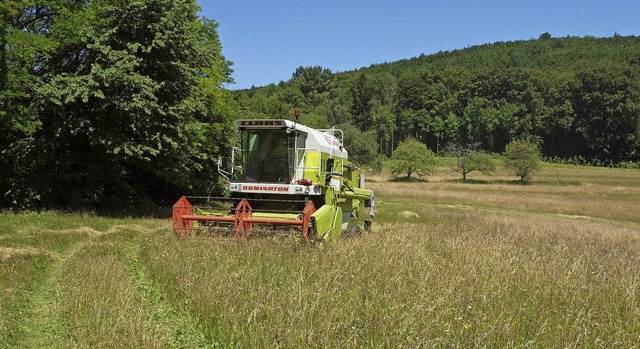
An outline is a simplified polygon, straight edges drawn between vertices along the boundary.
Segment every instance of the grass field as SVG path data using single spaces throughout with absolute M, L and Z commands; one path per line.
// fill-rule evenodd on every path
M 376 191 L 377 215 L 373 231 L 359 238 L 313 248 L 289 239 L 255 239 L 247 241 L 201 237 L 178 240 L 171 233 L 169 219 L 108 219 L 90 215 L 40 214 L 0 214 L 0 348 L 273 348 L 361 348 L 476 347 L 539 348 L 638 348 L 640 340 L 640 171 L 549 165 L 528 184 L 521 184 L 502 171 L 492 176 L 472 175 L 466 184 L 444 167 L 425 182 L 389 182 L 385 175 L 372 176 L 368 186 Z

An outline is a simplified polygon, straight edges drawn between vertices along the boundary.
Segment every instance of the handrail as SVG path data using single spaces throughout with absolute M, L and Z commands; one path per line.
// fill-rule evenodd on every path
M 302 170 L 309 169 L 317 169 L 319 174 L 321 171 L 321 158 L 322 152 L 319 150 L 315 148 L 297 148 L 295 157 L 296 161 L 294 169 L 296 171 L 300 169 Z M 303 157 L 304 156 L 309 152 L 317 152 L 319 156 L 318 159 L 318 164 L 317 168 L 314 166 L 306 166 L 307 162 L 305 156 L 304 166 L 299 166 L 298 157 L 299 159 L 299 153 L 302 149 L 303 153 Z
M 321 161 L 319 161 L 317 168 L 314 166 L 306 166 L 306 158 L 305 161 L 305 166 L 298 166 L 298 153 L 301 149 L 306 153 L 310 151 L 319 153 L 319 157 L 321 160 L 322 152 L 315 148 L 298 148 L 296 154 L 296 165 L 294 171 L 301 169 L 303 170 L 308 169 L 317 169 L 319 173 L 323 172 L 321 166 Z M 340 172 L 336 171 L 332 171 L 333 174 L 344 175 L 344 159 L 338 157 L 334 157 L 340 165 Z M 330 157 L 334 159 L 333 154 L 329 153 Z

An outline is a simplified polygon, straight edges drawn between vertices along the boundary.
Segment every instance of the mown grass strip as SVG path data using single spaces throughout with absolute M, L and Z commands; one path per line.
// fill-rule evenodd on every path
M 1 267 L 0 282 L 3 296 L 0 297 L 0 343 L 4 346 L 14 348 L 52 348 L 61 347 L 62 339 L 67 333 L 60 315 L 58 282 L 60 277 L 59 267 L 66 255 L 87 240 L 86 232 L 68 232 L 60 233 L 53 231 L 27 232 L 14 231 L 0 236 Z M 60 221 L 47 215 L 43 215 L 55 221 Z M 11 324 L 9 329 L 5 328 L 7 324 Z
M 23 335 L 21 339 L 19 347 L 32 348 L 60 348 L 64 347 L 65 338 L 68 332 L 61 311 L 59 287 L 58 282 L 61 276 L 59 266 L 60 261 L 56 260 L 46 277 L 38 286 L 30 296 L 29 305 L 31 315 L 24 320 L 23 325 Z
M 27 326 L 29 320 L 35 316 L 35 301 L 32 296 L 40 291 L 54 262 L 52 257 L 40 254 L 25 254 L 9 256 L 0 260 L 0 347 L 7 348 L 18 348 L 27 347 L 23 343 L 30 333 Z

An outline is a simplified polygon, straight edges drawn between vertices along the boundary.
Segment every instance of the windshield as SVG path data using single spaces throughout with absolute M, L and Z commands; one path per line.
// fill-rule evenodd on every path
M 288 134 L 283 130 L 244 130 L 241 135 L 244 160 L 244 178 L 246 181 L 270 183 L 290 183 L 293 171 L 293 161 L 291 161 L 295 155 L 294 134 Z

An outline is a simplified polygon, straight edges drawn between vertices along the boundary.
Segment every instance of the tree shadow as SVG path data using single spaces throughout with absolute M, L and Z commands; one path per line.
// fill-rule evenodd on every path
M 429 182 L 427 181 L 429 180 L 416 177 L 395 177 L 388 181 L 391 182 L 403 182 L 408 183 L 425 182 Z
M 450 183 L 455 183 L 474 184 L 491 184 L 491 181 L 486 180 L 470 179 L 448 179 L 444 181 Z

